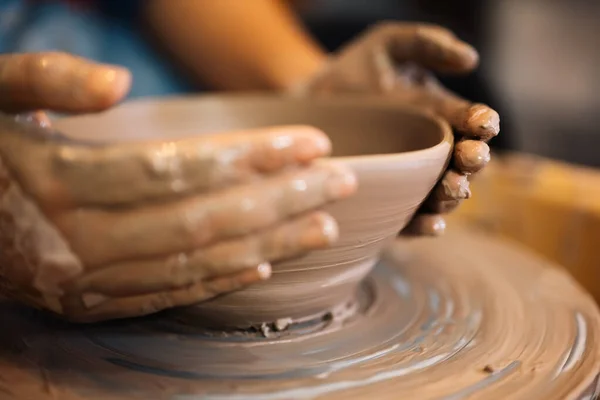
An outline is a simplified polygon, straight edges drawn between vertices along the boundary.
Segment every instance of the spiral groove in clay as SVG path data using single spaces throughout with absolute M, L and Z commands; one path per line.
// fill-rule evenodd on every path
M 442 239 L 420 239 L 391 246 L 371 275 L 363 282 L 358 297 L 358 312 L 341 326 L 332 321 L 291 327 L 272 338 L 260 334 L 220 335 L 201 330 L 180 314 L 164 314 L 150 318 L 82 328 L 52 322 L 34 312 L 27 312 L 12 303 L 0 303 L 0 313 L 7 329 L 0 331 L 0 398 L 31 399 L 170 399 L 185 400 L 208 399 L 256 399 L 267 400 L 328 398 L 429 399 L 595 399 L 600 369 L 600 317 L 596 305 L 565 272 L 513 247 L 478 235 L 455 232 Z

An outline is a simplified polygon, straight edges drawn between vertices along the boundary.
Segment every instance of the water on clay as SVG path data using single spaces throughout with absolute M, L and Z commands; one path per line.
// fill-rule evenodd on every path
M 279 332 L 257 331 L 217 333 L 198 328 L 182 311 L 165 313 L 149 318 L 83 327 L 63 324 L 10 303 L 0 303 L 3 323 L 12 329 L 0 331 L 0 394 L 9 393 L 17 399 L 25 399 L 25 387 L 40 387 L 37 399 L 168 399 L 172 400 L 231 399 L 265 400 L 331 398 L 518 399 L 592 399 L 597 395 L 599 364 L 599 318 L 596 306 L 567 275 L 551 267 L 541 268 L 540 261 L 510 247 L 466 235 L 449 237 L 434 242 L 418 241 L 397 251 L 393 248 L 361 286 L 343 319 L 326 316 L 296 323 Z M 481 250 L 471 254 L 465 251 L 475 240 Z

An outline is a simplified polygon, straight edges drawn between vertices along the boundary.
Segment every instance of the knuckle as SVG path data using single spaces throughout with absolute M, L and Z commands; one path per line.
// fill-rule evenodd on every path
M 211 241 L 218 231 L 215 220 L 215 211 L 210 207 L 204 208 L 198 204 L 189 208 L 186 207 L 178 210 L 174 216 L 175 225 L 183 240 L 195 246 L 201 246 Z

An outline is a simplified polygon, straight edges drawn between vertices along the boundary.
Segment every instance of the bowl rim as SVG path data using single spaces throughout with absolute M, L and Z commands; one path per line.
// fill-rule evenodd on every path
M 307 97 L 299 97 L 286 94 L 266 92 L 241 92 L 237 93 L 200 93 L 143 97 L 127 100 L 107 110 L 92 115 L 99 118 L 106 113 L 140 104 L 167 103 L 186 100 L 225 101 L 234 99 L 248 101 L 266 100 L 275 101 L 306 102 L 339 105 L 356 105 L 381 108 L 393 110 L 416 117 L 425 118 L 437 126 L 440 136 L 435 145 L 415 150 L 391 153 L 345 156 L 329 156 L 325 158 L 355 165 L 360 164 L 388 163 L 392 159 L 401 158 L 405 160 L 421 159 L 427 153 L 445 152 L 453 146 L 454 138 L 451 126 L 445 119 L 428 110 L 408 104 L 400 104 L 392 99 L 374 95 L 359 94 L 329 95 L 318 95 Z M 81 138 L 74 139 L 70 136 L 61 132 L 59 127 L 47 129 L 40 135 L 40 129 L 36 126 L 25 126 L 18 124 L 11 118 L 6 118 L 0 112 L 0 122 L 4 122 L 8 125 L 19 130 L 25 128 L 36 136 L 47 139 L 51 136 L 64 144 L 77 145 L 90 145 L 94 147 L 100 147 L 114 145 L 114 143 L 108 142 L 89 141 Z M 73 119 L 90 116 L 88 113 L 81 115 L 70 115 L 59 118 Z M 120 142 L 124 144 L 128 142 Z
M 390 110 L 394 110 L 417 117 L 424 118 L 432 122 L 437 126 L 440 136 L 436 144 L 432 146 L 405 152 L 347 156 L 331 156 L 325 157 L 335 161 L 358 165 L 367 164 L 372 165 L 382 163 L 388 164 L 391 160 L 401 158 L 407 161 L 422 159 L 426 153 L 449 152 L 454 143 L 453 131 L 448 121 L 432 112 L 409 104 L 400 104 L 392 99 L 374 95 L 361 94 L 327 95 L 319 95 L 304 97 L 299 97 L 287 94 L 264 92 L 239 92 L 237 93 L 199 93 L 169 96 L 140 98 L 121 104 L 125 106 L 136 103 L 155 103 L 186 100 L 201 99 L 208 101 L 213 100 L 220 101 L 234 99 L 247 101 L 260 100 L 302 102 L 342 105 L 347 104 L 383 108 Z

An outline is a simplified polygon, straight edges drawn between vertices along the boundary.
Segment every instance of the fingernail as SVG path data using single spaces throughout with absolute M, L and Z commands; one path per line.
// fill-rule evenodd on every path
M 326 155 L 330 153 L 332 149 L 332 144 L 329 137 L 325 134 L 320 131 L 316 131 L 313 137 L 313 142 L 315 147 L 321 155 Z
M 266 263 L 261 263 L 257 268 L 258 275 L 261 280 L 266 280 L 270 278 L 272 274 L 272 267 L 270 263 L 264 262 Z
M 311 219 L 310 224 L 302 233 L 299 240 L 302 248 L 307 249 L 321 248 L 328 246 L 337 240 L 339 233 L 338 225 L 334 218 L 327 214 L 323 213 L 318 213 Z
M 464 173 L 475 173 L 481 170 L 490 160 L 490 149 L 486 142 L 470 140 L 459 141 L 455 146 L 454 155 L 454 162 L 457 169 Z
M 309 161 L 315 158 L 326 156 L 331 153 L 332 146 L 329 137 L 320 131 L 315 129 L 310 131 L 311 134 L 298 138 L 297 147 L 298 148 L 296 156 L 300 162 L 304 162 Z
M 442 193 L 439 193 L 438 198 L 440 200 L 446 200 L 467 199 L 471 197 L 470 185 L 467 177 L 452 170 L 450 170 L 445 175 L 441 182 Z
M 89 79 L 89 94 L 96 103 L 98 107 L 105 108 L 110 106 L 117 102 L 126 95 L 129 90 L 131 83 L 131 73 L 125 68 L 117 66 L 100 66 L 93 69 Z
M 115 65 L 102 65 L 97 71 L 99 75 L 103 77 L 106 81 L 106 83 L 114 83 L 119 84 L 128 83 L 131 78 L 131 72 L 126 68 L 121 66 Z
M 323 237 L 327 238 L 326 239 L 328 244 L 332 243 L 338 239 L 339 235 L 339 229 L 338 225 L 336 221 L 332 216 L 326 215 L 323 219 L 322 224 L 322 228 L 321 226 Z
M 334 199 L 346 198 L 351 195 L 356 191 L 358 184 L 356 177 L 354 173 L 344 168 L 340 168 L 331 174 L 327 180 L 326 187 L 329 198 Z
M 500 118 L 498 113 L 487 106 L 482 104 L 474 104 L 469 110 L 469 117 L 467 122 L 468 132 L 483 140 L 488 140 L 498 135 L 500 128 Z

